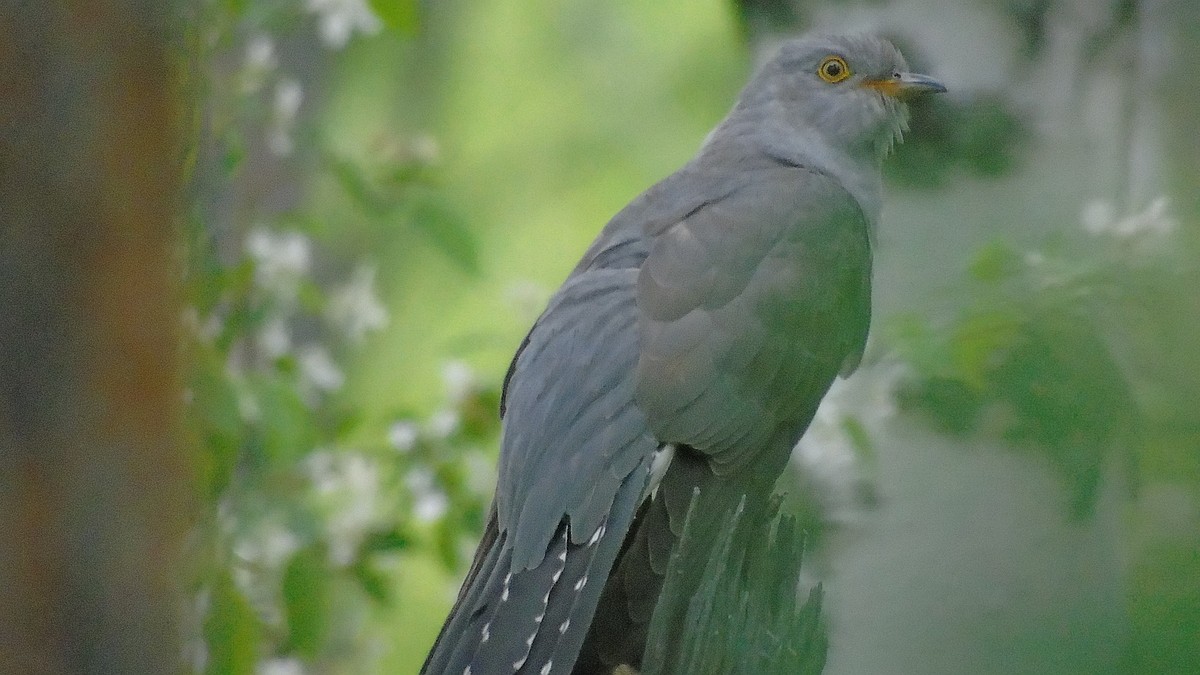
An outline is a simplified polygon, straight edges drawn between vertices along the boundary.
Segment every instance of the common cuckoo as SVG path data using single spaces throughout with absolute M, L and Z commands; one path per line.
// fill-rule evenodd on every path
M 745 87 L 731 111 L 687 164 L 639 196 L 612 218 L 553 297 L 517 351 L 505 380 L 500 412 L 503 420 L 498 485 L 483 538 L 455 605 L 423 667 L 427 674 L 476 675 L 610 672 L 618 663 L 639 666 L 664 575 L 694 491 L 700 538 L 715 535 L 724 515 L 744 499 L 749 509 L 765 503 L 793 448 L 834 378 L 854 371 L 864 350 L 870 317 L 871 245 L 881 206 L 881 162 L 907 125 L 906 97 L 946 89 L 932 78 L 908 72 L 903 56 L 887 41 L 870 36 L 801 38 L 784 44 Z M 682 623 L 684 607 L 660 619 Z M 679 563 L 703 568 L 703 559 Z

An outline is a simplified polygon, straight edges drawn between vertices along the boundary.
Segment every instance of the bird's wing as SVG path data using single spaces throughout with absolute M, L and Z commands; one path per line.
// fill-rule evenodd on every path
M 706 204 L 657 235 L 639 275 L 637 303 L 641 311 L 637 399 L 656 437 L 664 442 L 685 444 L 709 455 L 717 472 L 746 463 L 783 428 L 803 428 L 834 377 L 857 359 L 865 343 L 870 314 L 870 252 L 868 224 L 856 201 L 831 178 L 795 166 L 777 164 L 743 173 L 744 181 L 723 199 Z
M 634 403 L 634 369 L 638 353 L 637 310 L 634 292 L 636 269 L 599 269 L 576 274 L 558 292 L 530 334 L 526 347 L 519 353 L 507 391 L 497 494 L 499 526 L 510 535 L 514 568 L 527 569 L 539 563 L 561 519 L 569 517 L 573 544 L 587 540 L 598 529 L 621 484 L 628 480 L 644 480 L 645 475 L 631 475 L 658 447 L 647 428 L 645 417 Z
M 585 636 L 600 593 L 640 501 L 653 454 L 658 447 L 633 399 L 637 346 L 636 269 L 590 269 L 575 273 L 561 288 L 526 339 L 511 368 L 505 391 L 501 458 L 493 521 L 455 610 L 425 665 L 427 673 L 482 674 L 502 672 L 568 672 Z

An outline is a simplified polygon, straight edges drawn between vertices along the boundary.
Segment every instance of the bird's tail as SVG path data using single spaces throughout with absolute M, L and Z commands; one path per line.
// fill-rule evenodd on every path
M 606 580 L 631 521 L 640 483 L 628 480 L 619 491 L 613 507 L 599 529 L 577 542 L 566 520 L 561 523 L 539 565 L 529 570 L 512 570 L 512 548 L 506 545 L 506 533 L 499 530 L 494 509 L 470 570 L 454 606 L 421 670 L 424 675 L 562 674 L 571 673 Z M 625 490 L 635 491 L 630 495 L 622 495 Z

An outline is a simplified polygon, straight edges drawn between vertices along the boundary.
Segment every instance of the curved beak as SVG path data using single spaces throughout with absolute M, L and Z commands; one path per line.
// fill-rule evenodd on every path
M 927 93 L 943 93 L 947 91 L 946 87 L 938 81 L 927 75 L 903 72 L 889 78 L 881 80 L 864 80 L 863 85 L 878 91 L 882 94 L 903 100 Z

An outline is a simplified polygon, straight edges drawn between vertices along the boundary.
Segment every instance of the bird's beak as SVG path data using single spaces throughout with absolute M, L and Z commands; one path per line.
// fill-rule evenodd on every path
M 906 72 L 899 73 L 892 77 L 880 80 L 865 80 L 862 85 L 869 87 L 884 95 L 903 100 L 911 98 L 924 93 L 943 93 L 947 91 L 946 87 L 936 80 L 926 75 Z

